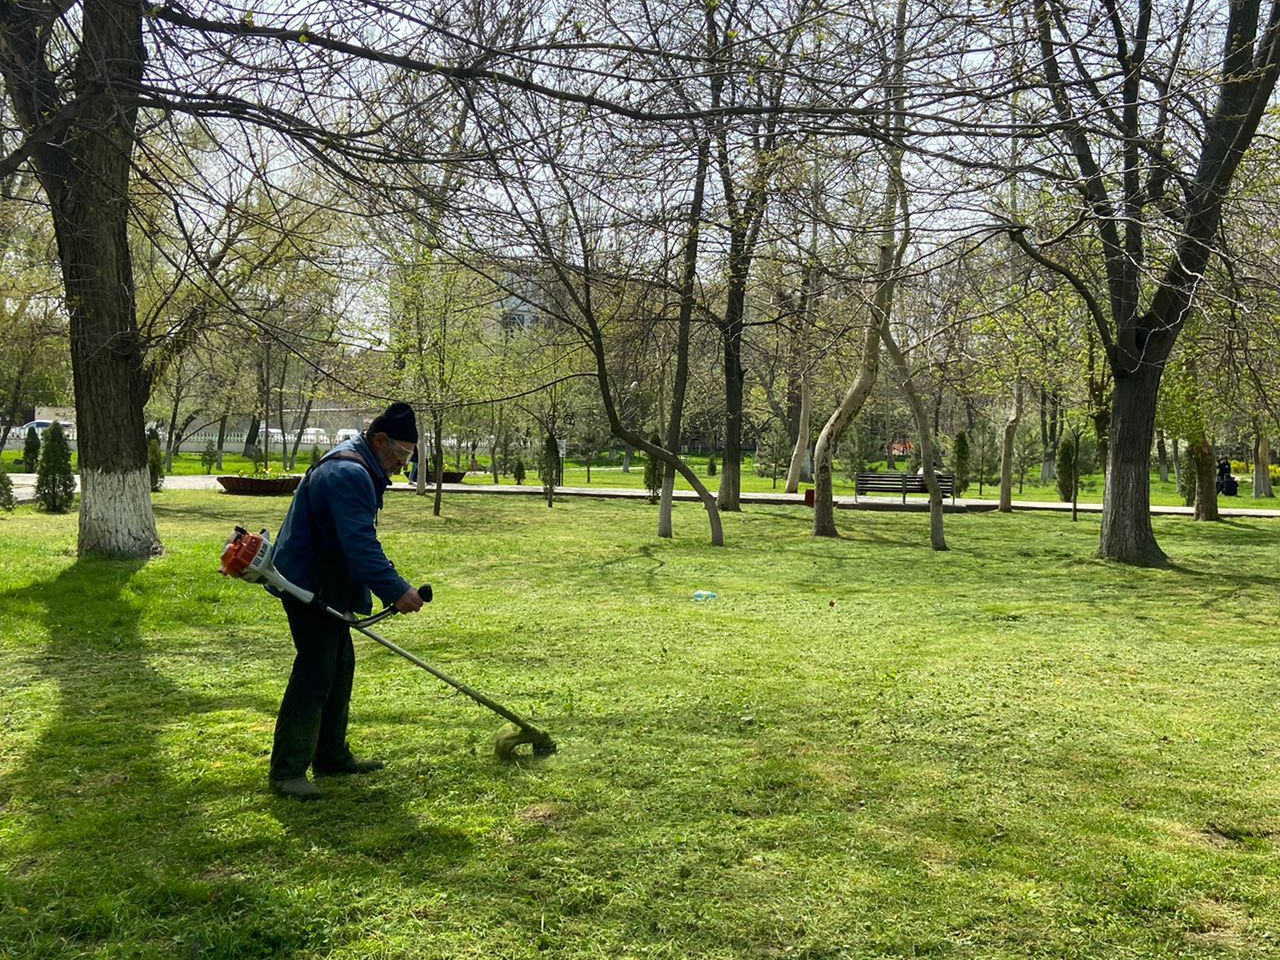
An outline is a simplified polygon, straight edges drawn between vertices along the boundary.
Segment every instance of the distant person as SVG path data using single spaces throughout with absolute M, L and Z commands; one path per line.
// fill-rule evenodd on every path
M 1216 485 L 1217 492 L 1225 494 L 1230 483 L 1229 482 L 1234 480 L 1231 474 L 1231 465 L 1229 459 L 1225 456 L 1220 458 L 1217 464 Z M 1232 493 L 1227 495 L 1234 495 L 1234 490 Z
M 419 469 L 419 461 L 420 457 L 419 450 L 419 446 L 415 444 L 409 463 L 410 463 L 409 482 L 416 485 Z
M 376 522 L 391 475 L 402 472 L 419 440 L 413 409 L 406 403 L 394 403 L 371 422 L 363 435 L 343 441 L 311 468 L 298 486 L 282 526 L 273 556 L 274 565 L 287 580 L 316 594 L 327 606 L 343 612 L 369 613 L 372 593 L 402 613 L 416 612 L 424 604 L 416 589 L 397 573 L 378 540 Z M 356 759 L 347 742 L 348 715 L 356 658 L 349 626 L 287 594 L 282 599 L 297 655 L 279 710 L 270 763 L 269 783 L 277 794 L 306 801 L 322 795 L 307 775 L 308 767 L 318 776 L 364 774 L 383 768 L 381 761 Z

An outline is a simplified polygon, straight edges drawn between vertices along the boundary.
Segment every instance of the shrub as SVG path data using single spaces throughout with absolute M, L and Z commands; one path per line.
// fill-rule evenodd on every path
M 526 474 L 525 467 L 521 458 L 517 456 L 512 471 L 512 475 L 517 485 L 521 485 Z
M 957 495 L 963 495 L 970 483 L 970 449 L 968 435 L 963 431 L 959 431 L 954 438 L 954 461 L 955 487 Z
M 47 429 L 42 446 L 37 473 L 35 496 L 38 504 L 48 512 L 63 513 L 70 509 L 74 501 L 75 491 L 75 479 L 71 469 L 70 449 L 61 425 L 55 422 Z
M 758 438 L 753 462 L 754 471 L 757 476 L 772 477 L 786 476 L 789 468 L 794 444 L 790 442 L 786 428 L 782 423 L 776 421 Z
M 1064 502 L 1071 502 L 1073 498 L 1076 475 L 1076 445 L 1073 437 L 1065 437 L 1059 445 L 1055 465 L 1055 479 L 1060 499 Z
M 33 472 L 37 470 L 39 462 L 41 449 L 41 442 L 40 435 L 34 427 L 29 427 L 25 439 L 23 457 L 25 472 Z
M 14 495 L 12 481 L 2 461 L 0 461 L 0 508 L 7 512 L 11 512 L 15 509 L 16 503 Z
M 319 463 L 323 456 L 319 446 L 313 445 L 310 450 L 309 463 L 309 467 L 314 467 Z
M 656 503 L 661 493 L 666 464 L 658 457 L 650 455 L 646 460 L 644 476 L 644 483 L 651 503 Z M 650 443 L 657 448 L 662 446 L 660 438 L 655 435 L 650 438 Z
M 714 457 L 708 459 L 707 472 L 707 477 L 715 476 L 717 471 L 716 461 Z
M 205 447 L 201 455 L 201 463 L 208 475 L 217 463 L 217 450 L 214 441 L 210 439 L 206 443 Z
M 147 453 L 150 487 L 151 492 L 157 492 L 162 489 L 165 477 L 163 452 L 158 438 L 150 438 L 148 442 L 148 449 Z
M 1180 460 L 1178 476 L 1178 492 L 1182 497 L 1185 505 L 1190 506 L 1195 503 L 1196 489 L 1196 463 L 1191 450 L 1187 449 L 1180 454 Z

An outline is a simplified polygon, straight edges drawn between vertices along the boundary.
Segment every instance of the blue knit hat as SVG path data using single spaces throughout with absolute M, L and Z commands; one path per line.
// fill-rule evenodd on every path
M 371 422 L 368 431 L 369 437 L 380 432 L 395 440 L 407 443 L 416 444 L 419 438 L 414 411 L 409 404 L 402 402 L 395 402 Z

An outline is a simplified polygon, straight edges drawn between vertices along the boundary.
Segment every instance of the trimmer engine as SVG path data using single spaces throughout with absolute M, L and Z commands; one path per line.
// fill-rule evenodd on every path
M 233 537 L 227 541 L 222 555 L 220 572 L 225 575 L 252 582 L 271 586 L 281 593 L 287 593 L 308 604 L 314 602 L 315 594 L 293 584 L 276 571 L 272 563 L 273 548 L 268 531 L 264 528 L 256 535 L 237 525 Z
M 227 541 L 222 554 L 220 572 L 224 575 L 244 579 L 250 582 L 261 582 L 272 569 L 271 560 L 273 549 L 268 532 L 265 528 L 258 534 L 251 533 L 238 525 L 232 538 Z

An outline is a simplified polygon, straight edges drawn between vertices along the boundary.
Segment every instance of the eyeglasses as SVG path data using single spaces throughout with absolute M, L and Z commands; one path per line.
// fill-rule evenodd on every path
M 387 440 L 390 448 L 400 462 L 407 462 L 411 459 L 414 449 L 414 445 L 403 446 L 400 442 L 388 437 Z

